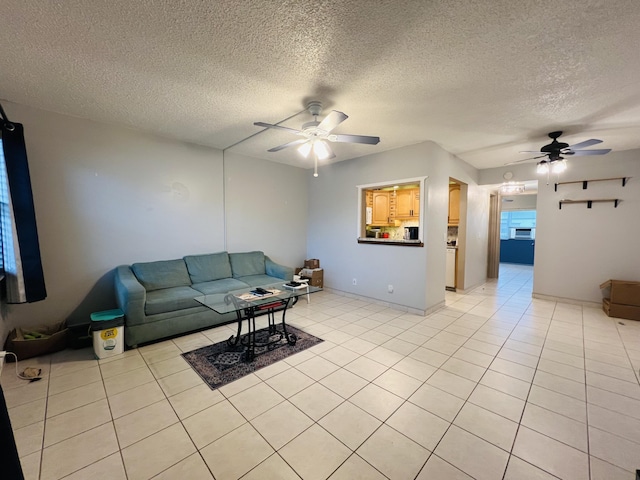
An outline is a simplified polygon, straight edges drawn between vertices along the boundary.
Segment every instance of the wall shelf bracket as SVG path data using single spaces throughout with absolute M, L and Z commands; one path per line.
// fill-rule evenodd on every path
M 622 187 L 626 187 L 627 180 L 631 177 L 614 177 L 612 178 L 596 179 L 575 181 L 559 182 L 554 184 L 554 191 L 557 192 L 558 190 L 558 186 L 561 185 L 578 183 L 582 183 L 582 188 L 586 190 L 589 182 L 611 181 L 616 180 L 622 180 Z
M 559 209 L 562 209 L 562 204 L 574 204 L 585 203 L 587 204 L 587 208 L 591 209 L 594 202 L 595 203 L 601 203 L 610 202 L 614 203 L 614 208 L 618 208 L 617 207 L 621 201 L 620 199 L 591 199 L 587 200 L 559 200 Z

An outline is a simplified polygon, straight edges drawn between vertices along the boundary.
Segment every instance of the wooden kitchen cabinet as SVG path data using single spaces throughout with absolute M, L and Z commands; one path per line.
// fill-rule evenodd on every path
M 396 207 L 395 218 L 415 218 L 419 217 L 420 209 L 420 189 L 403 189 L 396 191 Z
M 374 191 L 372 197 L 372 225 L 388 225 L 390 222 L 390 192 L 386 191 Z
M 448 225 L 458 225 L 460 216 L 460 185 L 456 184 L 449 185 L 449 208 Z

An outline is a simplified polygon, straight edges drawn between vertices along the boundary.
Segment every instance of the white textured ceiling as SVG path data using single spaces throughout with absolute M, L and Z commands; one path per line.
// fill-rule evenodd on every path
M 337 161 L 430 140 L 481 169 L 523 158 L 519 150 L 536 150 L 548 142 L 547 131 L 565 130 L 564 140 L 571 144 L 593 137 L 605 140 L 601 147 L 622 150 L 640 148 L 640 2 L 636 0 L 484 0 L 413 1 L 403 0 L 350 1 L 294 0 L 126 0 L 88 0 L 42 1 L 2 0 L 0 20 L 0 98 L 97 121 L 119 124 L 222 149 L 260 130 L 253 121 L 275 123 L 303 109 L 308 100 L 322 100 L 326 111 L 336 108 L 350 116 L 335 132 L 381 136 L 378 146 L 334 144 Z M 293 148 L 270 154 L 266 149 L 298 138 L 272 129 L 234 147 L 234 152 L 296 165 L 305 165 Z M 312 117 L 303 113 L 284 124 L 297 128 Z

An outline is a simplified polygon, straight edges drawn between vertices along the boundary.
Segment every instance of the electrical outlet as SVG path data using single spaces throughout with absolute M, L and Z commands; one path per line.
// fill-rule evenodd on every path
M 352 280 L 352 285 L 355 285 L 353 286 L 357 285 L 357 280 L 358 279 L 354 278 Z
M 389 284 L 388 287 L 388 293 L 392 293 L 394 292 L 394 288 L 393 285 Z

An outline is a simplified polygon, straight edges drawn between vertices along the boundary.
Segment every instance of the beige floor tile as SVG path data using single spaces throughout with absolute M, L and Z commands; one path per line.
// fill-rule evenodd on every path
M 522 421 L 522 425 L 566 444 L 583 452 L 587 452 L 587 425 L 564 416 L 532 404 L 528 403 L 525 409 Z
M 40 421 L 18 429 L 13 428 L 13 433 L 17 448 L 19 457 L 24 457 L 35 452 L 39 452 L 43 447 L 44 421 Z
M 6 389 L 4 378 L 2 381 L 4 395 L 7 408 L 11 408 L 45 398 L 48 396 L 48 383 L 45 379 L 34 383 L 28 383 L 20 385 L 15 388 Z M 10 369 L 11 365 L 5 367 L 6 369 Z
M 422 344 L 422 347 L 439 353 L 448 357 L 454 354 L 460 347 L 460 345 L 455 345 L 447 342 L 438 337 L 439 334 Z
M 572 480 L 582 480 L 587 479 L 589 475 L 588 456 L 584 453 L 571 447 L 521 425 L 518 432 L 512 453 L 525 461 L 534 465 L 543 470 L 563 479 Z
M 512 421 L 519 423 L 525 406 L 525 401 L 481 384 L 479 384 L 468 399 L 469 402 L 506 418 Z
M 259 377 L 254 374 L 249 374 L 223 386 L 218 389 L 226 398 L 230 398 L 232 396 L 240 392 L 257 384 L 261 381 Z
M 242 480 L 299 480 L 300 478 L 282 458 L 276 453 L 275 453 L 258 465 L 243 477 Z
M 403 373 L 399 372 L 394 369 L 389 369 L 373 381 L 373 383 L 389 391 L 402 398 L 406 399 L 412 395 L 422 384 L 423 382 Z
M 138 410 L 134 412 L 115 420 L 114 423 L 120 447 L 124 448 L 128 446 L 160 431 L 178 422 L 178 418 L 175 414 L 168 400 L 164 399 L 156 403 Z
M 127 478 L 120 453 L 119 452 L 108 456 L 64 478 L 64 480 L 84 480 L 88 479 L 95 480 L 127 480 Z
M 454 419 L 464 404 L 463 400 L 435 387 L 425 384 L 416 391 L 409 399 L 410 402 L 450 422 Z
M 555 392 L 572 397 L 578 400 L 585 401 L 586 397 L 584 383 L 576 382 L 554 374 L 538 370 L 534 378 L 534 384 Z
M 284 400 L 285 399 L 266 383 L 260 383 L 229 398 L 229 400 L 240 413 L 246 418 L 250 420 L 263 413 Z
M 201 332 L 188 335 L 173 339 L 174 344 L 183 352 L 189 352 L 212 344 L 211 340 Z
M 100 369 L 103 379 L 111 378 L 118 375 L 146 366 L 146 363 L 141 355 L 137 355 L 133 356 L 129 356 L 113 360 L 106 363 L 100 363 Z
M 104 380 L 104 386 L 108 395 L 112 396 L 134 388 L 154 380 L 154 378 L 149 368 L 145 366 Z
M 589 404 L 594 404 L 613 411 L 632 417 L 636 419 L 640 419 L 640 401 L 628 397 L 590 386 L 587 386 L 587 398 Z
M 515 351 L 525 353 L 533 356 L 540 357 L 542 351 L 542 347 L 526 343 L 511 339 L 509 339 L 505 342 L 504 347 Z
M 484 374 L 487 369 L 458 358 L 450 357 L 441 367 L 442 370 L 452 373 L 472 381 L 474 382 L 478 382 Z
M 573 419 L 580 422 L 585 423 L 587 419 L 586 414 L 586 402 L 544 388 L 537 385 L 533 385 L 528 398 L 528 402 L 538 406 Z
M 624 438 L 633 442 L 640 444 L 640 420 L 594 405 L 588 405 L 589 427 L 594 427 Z
M 184 391 L 176 395 L 169 397 L 168 399 L 179 418 L 183 420 L 199 412 L 224 400 L 225 399 L 218 389 L 213 390 L 207 385 L 202 384 Z M 158 390 L 163 394 L 160 388 L 154 383 Z
M 400 339 L 399 336 L 388 341 L 381 345 L 381 347 L 399 354 L 403 358 L 410 353 L 416 349 L 422 344 L 418 344 Z
M 532 355 L 507 348 L 503 347 L 497 356 L 499 358 L 531 368 L 536 368 L 540 356 Z
M 314 383 L 313 379 L 295 368 L 290 368 L 283 372 L 267 379 L 266 383 L 282 396 L 285 398 L 289 398 Z
M 462 399 L 467 399 L 477 384 L 472 381 L 454 374 L 442 370 L 438 370 L 425 382 L 429 385 L 436 387 Z
M 281 449 L 279 453 L 286 462 L 305 480 L 318 480 L 325 479 L 341 465 L 351 454 L 350 450 L 318 425 L 313 425 Z
M 346 365 L 344 368 L 349 371 L 371 382 L 389 368 L 364 356 L 363 356 Z
M 168 397 L 172 396 L 198 385 L 202 384 L 203 381 L 199 375 L 192 369 L 188 369 L 167 376 L 162 378 L 158 379 L 158 383 Z
M 640 443 L 636 443 L 590 426 L 589 429 L 589 446 L 591 455 L 628 471 L 634 471 L 639 468 L 638 461 L 640 458 Z
M 42 422 L 45 418 L 45 412 L 47 404 L 47 399 L 40 399 L 35 401 L 27 403 L 8 409 L 8 411 L 11 423 L 13 429 L 19 429 L 35 423 Z
M 542 353 L 541 356 L 542 359 L 549 360 L 568 365 L 577 368 L 584 368 L 585 364 L 585 361 L 583 357 L 569 354 L 562 351 L 556 350 L 552 348 L 545 348 Z
M 316 383 L 288 399 L 292 403 L 304 413 L 313 419 L 317 421 L 344 401 L 340 396 L 318 383 Z
M 511 376 L 490 370 L 488 370 L 480 381 L 481 384 L 515 397 L 524 400 L 527 398 L 531 384 Z
M 69 349 L 58 352 L 51 355 L 50 374 L 52 378 L 58 376 L 80 371 L 85 369 L 94 367 L 98 365 L 93 349 L 94 348 L 84 348 L 86 349 L 73 350 Z
M 457 427 L 452 425 L 434 452 L 437 455 L 466 473 L 471 475 L 478 480 L 502 478 L 506 467 L 509 454 L 495 446 Z
M 352 450 L 356 450 L 382 423 L 382 422 L 350 402 L 345 402 L 317 422 L 330 433 Z
M 493 357 L 499 352 L 501 346 L 495 345 L 491 343 L 484 342 L 473 338 L 464 343 L 464 348 L 472 350 L 489 355 Z
M 375 385 L 369 384 L 350 398 L 351 402 L 370 414 L 382 421 L 386 420 L 403 402 L 402 398 Z
M 437 479 L 448 480 L 471 480 L 472 478 L 463 472 L 434 454 L 432 454 L 420 473 L 416 478 L 416 480 L 433 480 Z
M 541 358 L 538 366 L 538 370 L 553 374 L 576 382 L 585 383 L 585 372 L 584 368 L 577 368 L 572 366 Z
M 206 464 L 199 453 L 195 453 L 169 468 L 153 478 L 156 480 L 172 480 L 176 479 L 195 480 L 214 480 L 213 477 Z
M 346 348 L 359 354 L 362 355 L 374 349 L 377 345 L 373 343 L 367 341 L 360 338 L 353 338 L 342 344 L 342 347 Z M 346 327 L 341 330 L 345 331 Z
M 112 423 L 108 423 L 63 441 L 44 449 L 42 455 L 41 480 L 50 480 L 62 478 L 118 451 L 118 445 L 113 425 Z
M 319 356 L 316 356 L 297 365 L 296 368 L 308 376 L 317 381 L 325 377 L 340 368 L 335 364 Z
M 227 399 L 210 407 L 183 420 L 183 425 L 192 439 L 197 448 L 200 449 L 246 423 L 246 419 L 234 408 Z
M 492 363 L 490 367 L 490 370 L 504 374 L 526 382 L 531 383 L 535 373 L 535 369 L 497 357 Z
M 634 477 L 634 473 L 610 464 L 595 457 L 591 456 L 590 461 L 591 480 L 632 480 Z
M 102 382 L 97 382 L 81 387 L 56 395 L 49 396 L 47 400 L 47 408 L 46 415 L 49 418 L 85 405 L 92 403 L 101 399 L 106 398 L 105 390 Z
M 111 413 L 106 398 L 47 419 L 45 425 L 44 446 L 47 447 L 104 424 L 112 420 Z
M 394 338 L 414 345 L 417 347 L 421 345 L 431 338 L 431 336 L 421 334 L 411 329 L 405 331 Z
M 108 400 L 112 415 L 114 419 L 118 418 L 157 402 L 165 398 L 164 392 L 155 381 L 153 381 L 112 396 L 109 396 Z
M 378 346 L 378 347 L 371 351 L 366 353 L 364 356 L 365 357 L 382 364 L 388 367 L 392 367 L 397 363 L 404 358 L 404 355 L 388 349 L 382 346 Z
M 362 458 L 390 479 L 397 480 L 415 477 L 423 466 L 429 456 L 429 451 L 386 425 L 382 425 L 356 452 Z
M 319 356 L 339 366 L 343 366 L 351 362 L 361 355 L 349 349 L 342 346 L 337 346 L 320 354 Z
M 507 468 L 504 480 L 553 480 L 558 478 L 526 462 L 515 456 L 511 456 Z
M 122 455 L 128 480 L 141 480 L 150 478 L 160 473 L 196 452 L 196 449 L 182 425 L 178 423 L 173 425 L 122 450 Z
M 437 368 L 409 357 L 406 357 L 393 366 L 393 370 L 399 371 L 416 379 L 423 383 L 437 370 Z
M 342 368 L 334 372 L 321 380 L 320 383 L 342 397 L 346 399 L 350 397 L 365 386 L 366 386 L 368 382 L 362 378 Z
M 20 457 L 20 462 L 25 480 L 40 480 L 40 471 L 41 451 L 38 451 L 21 458 Z
M 279 361 L 272 364 L 266 367 L 260 369 L 254 372 L 257 377 L 264 381 L 286 371 L 290 371 L 292 368 L 290 365 L 283 361 Z
M 386 480 L 387 478 L 356 454 L 352 454 L 329 478 L 329 480 Z
M 609 364 L 594 360 L 588 359 L 585 362 L 587 371 L 605 375 L 629 382 L 637 382 L 633 369 L 629 363 L 623 367 Z
M 170 340 L 164 342 L 140 348 L 140 353 L 144 358 L 147 364 L 151 364 L 178 356 L 183 352 Z
M 454 354 L 452 358 L 463 360 L 467 362 L 486 369 L 490 365 L 494 358 L 494 356 L 483 353 L 463 346 Z
M 594 387 L 606 390 L 638 400 L 640 400 L 640 386 L 635 379 L 633 383 L 608 376 L 588 371 L 587 374 L 587 384 Z
M 191 368 L 189 364 L 181 356 L 177 356 L 171 358 L 154 363 L 149 366 L 149 370 L 150 369 L 156 379 L 162 378 Z
M 284 401 L 253 419 L 251 423 L 256 430 L 265 438 L 274 449 L 279 449 L 313 424 L 313 420 L 288 401 Z
M 477 406 L 467 402 L 463 407 L 454 421 L 455 425 L 499 447 L 510 453 L 519 424 L 483 408 Z
M 430 451 L 434 449 L 449 427 L 450 423 L 435 415 L 407 401 L 387 420 L 386 424 L 388 425 Z
M 408 357 L 422 362 L 432 366 L 438 368 L 445 362 L 450 358 L 450 356 L 436 351 L 428 348 L 420 347 L 413 351 Z

